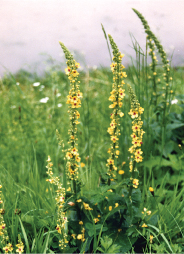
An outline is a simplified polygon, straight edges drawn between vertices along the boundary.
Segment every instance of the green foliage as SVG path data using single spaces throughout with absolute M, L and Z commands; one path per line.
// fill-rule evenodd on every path
M 145 133 L 143 140 L 143 154 L 144 160 L 136 167 L 139 180 L 139 188 L 133 189 L 130 197 L 129 153 L 128 149 L 131 145 L 131 120 L 128 114 L 131 105 L 125 84 L 126 92 L 122 109 L 125 115 L 119 122 L 119 127 L 122 134 L 119 138 L 119 157 L 117 161 L 117 171 L 124 170 L 124 175 L 117 174 L 117 180 L 107 186 L 107 151 L 110 145 L 108 131 L 110 111 L 108 99 L 113 78 L 112 73 L 107 69 L 90 70 L 86 72 L 80 72 L 80 88 L 83 95 L 82 104 L 80 110 L 80 123 L 78 127 L 78 145 L 80 152 L 81 160 L 86 166 L 79 166 L 80 184 L 75 195 L 71 190 L 66 191 L 66 200 L 63 208 L 68 221 L 65 226 L 64 230 L 67 234 L 67 241 L 66 246 L 62 251 L 59 246 L 62 237 L 56 229 L 57 223 L 57 206 L 55 200 L 57 187 L 46 182 L 46 159 L 50 154 L 53 164 L 53 177 L 58 176 L 65 187 L 67 184 L 65 155 L 62 151 L 69 148 L 67 135 L 69 122 L 67 110 L 66 99 L 69 92 L 69 87 L 66 75 L 55 67 L 42 77 L 28 73 L 23 70 L 14 75 L 5 75 L 0 82 L 0 153 L 1 157 L 0 166 L 0 176 L 2 187 L 2 197 L 3 203 L 0 212 L 4 219 L 9 239 L 13 246 L 15 253 L 19 234 L 24 246 L 24 253 L 81 253 L 85 252 L 102 253 L 126 253 L 131 252 L 140 253 L 144 252 L 157 253 L 184 253 L 184 205 L 183 201 L 184 193 L 183 185 L 184 173 L 184 112 L 183 67 L 173 68 L 169 65 L 163 47 L 151 30 L 143 16 L 138 11 L 134 10 L 143 23 L 147 36 L 147 47 L 144 51 L 132 35 L 132 41 L 136 56 L 136 61 L 132 60 L 132 65 L 126 68 L 127 76 L 126 83 L 131 85 L 141 105 L 144 109 L 143 119 L 143 129 Z M 155 61 L 156 53 L 160 54 L 163 67 Z M 151 67 L 148 66 L 148 47 L 151 51 L 150 55 Z M 108 47 L 110 46 L 104 27 L 102 27 Z M 151 185 L 155 189 L 152 193 L 148 190 Z M 61 142 L 58 146 L 58 130 Z M 4 246 L 1 241 L 1 253 Z M 70 59 L 70 51 L 67 54 Z

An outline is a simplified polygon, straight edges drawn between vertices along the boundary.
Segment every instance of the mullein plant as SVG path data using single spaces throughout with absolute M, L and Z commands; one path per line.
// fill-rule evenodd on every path
M 0 191 L 0 202 L 1 206 L 0 211 L 0 234 L 1 242 L 1 246 L 5 246 L 3 247 L 3 251 L 6 253 L 11 252 L 13 251 L 13 247 L 11 243 L 9 242 L 9 238 L 7 230 L 7 227 L 4 220 L 3 214 L 5 213 L 3 200 L 2 199 L 2 191 Z M 2 188 L 2 185 L 0 185 L 0 188 Z
M 5 213 L 4 204 L 2 198 L 2 191 L 0 191 L 0 204 L 2 207 L 0 209 L 0 232 L 1 246 L 5 246 L 3 247 L 2 248 L 4 252 L 5 253 L 12 253 L 13 251 L 13 245 L 9 242 L 9 238 L 7 230 L 7 227 L 4 220 L 3 214 Z M 20 254 L 24 252 L 24 245 L 21 239 L 20 235 L 18 235 L 18 244 L 15 246 L 17 247 L 16 252 L 18 252 Z M 2 188 L 2 185 L 0 185 L 0 188 Z
M 150 47 L 150 51 L 149 54 L 151 55 L 152 61 L 151 67 L 153 76 L 153 84 L 154 96 L 156 96 L 154 100 L 155 105 L 155 107 L 157 102 L 158 92 L 156 88 L 156 80 L 159 84 L 162 80 L 159 78 L 155 68 L 156 68 L 156 63 L 157 61 L 156 56 L 154 51 L 155 47 L 156 46 L 161 57 L 163 65 L 164 72 L 163 75 L 163 79 L 162 81 L 165 86 L 161 88 L 165 91 L 162 94 L 163 100 L 164 98 L 163 105 L 161 105 L 163 116 L 162 123 L 164 127 L 166 124 L 165 122 L 167 105 L 169 104 L 167 101 L 172 93 L 173 93 L 170 82 L 172 81 L 172 78 L 170 72 L 170 64 L 165 51 L 164 51 L 163 47 L 150 28 L 147 21 L 145 19 L 142 14 L 135 9 L 132 10 L 137 14 L 137 15 L 140 19 L 144 27 L 145 31 L 147 35 L 148 45 Z
M 62 250 L 63 249 L 65 248 L 67 243 L 68 243 L 67 236 L 67 223 L 68 221 L 66 215 L 64 211 L 65 197 L 65 189 L 60 182 L 60 181 L 58 177 L 54 177 L 53 174 L 52 168 L 53 164 L 51 160 L 50 156 L 48 156 L 46 169 L 47 167 L 47 173 L 49 177 L 49 179 L 45 180 L 51 183 L 57 186 L 55 201 L 56 199 L 57 213 L 57 224 L 56 229 L 61 237 L 61 238 L 59 241 L 59 246 Z
M 123 79 L 127 77 L 126 72 L 122 71 L 125 67 L 121 64 L 122 59 L 124 55 L 120 52 L 111 35 L 108 35 L 109 39 L 113 52 L 113 63 L 109 66 L 111 66 L 111 70 L 113 74 L 113 81 L 111 94 L 109 98 L 109 100 L 113 103 L 108 107 L 113 110 L 110 117 L 111 119 L 110 126 L 107 131 L 110 135 L 111 143 L 111 147 L 108 149 L 109 157 L 107 161 L 107 165 L 108 169 L 107 173 L 108 179 L 108 185 L 110 185 L 111 181 L 115 180 L 117 176 L 116 177 L 117 168 L 116 164 L 116 160 L 118 157 L 120 152 L 119 149 L 119 144 L 118 142 L 120 134 L 121 136 L 119 125 L 120 127 L 120 117 L 124 117 L 124 113 L 121 110 L 123 103 L 122 101 L 125 95 L 124 91 L 123 86 L 125 83 Z
M 132 88 L 129 84 L 128 86 L 129 94 L 130 95 L 131 107 L 129 114 L 131 116 L 132 120 L 132 135 L 131 133 L 132 144 L 130 148 L 129 149 L 130 155 L 131 153 L 129 165 L 129 170 L 131 174 L 131 178 L 130 179 L 132 184 L 131 185 L 129 191 L 129 197 L 131 198 L 132 189 L 134 188 L 138 188 L 139 182 L 138 176 L 139 174 L 137 167 L 137 163 L 139 163 L 143 161 L 143 157 L 142 155 L 143 153 L 141 149 L 143 134 L 145 133 L 142 128 L 143 122 L 142 120 L 141 122 L 141 114 L 143 114 L 144 110 L 140 105 Z
M 80 64 L 75 61 L 72 54 L 68 50 L 63 43 L 59 42 L 62 48 L 64 53 L 67 60 L 66 65 L 67 63 L 67 67 L 65 70 L 66 73 L 70 82 L 70 89 L 69 94 L 67 97 L 67 104 L 69 104 L 69 109 L 68 111 L 70 119 L 70 126 L 68 132 L 70 139 L 68 143 L 70 144 L 70 148 L 67 150 L 65 158 L 67 159 L 67 174 L 71 185 L 71 189 L 75 195 L 77 192 L 77 187 L 79 183 L 78 176 L 78 170 L 81 159 L 79 156 L 78 150 L 77 135 L 77 126 L 80 122 L 77 120 L 80 118 L 80 114 L 78 110 L 81 106 L 81 102 L 82 94 L 79 89 L 79 87 L 80 81 L 77 80 L 80 73 L 76 70 L 80 67 Z

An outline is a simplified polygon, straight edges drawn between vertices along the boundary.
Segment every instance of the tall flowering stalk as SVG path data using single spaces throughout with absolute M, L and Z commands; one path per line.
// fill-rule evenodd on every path
M 150 54 L 152 58 L 152 66 L 153 76 L 157 77 L 158 78 L 157 81 L 160 82 L 160 80 L 157 73 L 154 69 L 155 62 L 156 58 L 155 53 L 153 56 L 152 54 L 153 50 L 151 49 L 156 46 L 161 57 L 163 65 L 164 72 L 163 74 L 163 78 L 162 82 L 165 83 L 165 87 L 163 87 L 164 91 L 164 92 L 162 95 L 164 102 L 162 106 L 162 110 L 163 114 L 162 124 L 164 127 L 164 131 L 165 133 L 166 120 L 165 122 L 166 118 L 167 101 L 169 98 L 169 94 L 172 94 L 173 92 L 170 85 L 170 82 L 172 79 L 170 72 L 170 66 L 169 61 L 167 58 L 166 52 L 164 51 L 163 47 L 157 38 L 151 30 L 149 26 L 147 21 L 145 19 L 142 14 L 135 9 L 132 10 L 137 14 L 137 15 L 140 19 L 144 27 L 145 31 L 147 35 L 148 44 L 150 48 Z M 156 92 L 156 81 L 154 81 L 154 92 L 157 99 L 157 95 L 158 96 Z M 155 80 L 155 78 L 152 79 Z
M 130 154 L 131 152 L 131 156 L 129 164 L 129 171 L 131 172 L 131 176 L 130 181 L 131 179 L 132 184 L 130 188 L 130 195 L 131 197 L 132 187 L 137 188 L 138 188 L 139 183 L 138 176 L 138 171 L 136 165 L 137 163 L 142 162 L 143 158 L 142 155 L 143 153 L 141 149 L 142 141 L 143 134 L 145 133 L 142 129 L 143 121 L 141 121 L 141 114 L 142 114 L 144 110 L 140 105 L 133 90 L 129 84 L 128 87 L 131 103 L 131 108 L 129 114 L 131 116 L 132 120 L 132 132 L 131 136 L 132 140 L 132 144 L 130 148 L 129 149 Z
M 51 161 L 51 160 L 50 156 L 48 156 L 46 169 L 47 167 L 47 172 L 46 172 L 50 178 L 45 181 L 47 181 L 57 186 L 56 195 L 56 199 L 55 197 L 57 208 L 57 224 L 56 229 L 61 236 L 62 236 L 60 242 L 59 240 L 59 245 L 62 250 L 66 245 L 68 243 L 67 238 L 66 229 L 65 231 L 65 226 L 68 221 L 64 211 L 63 210 L 65 202 L 65 188 L 63 188 L 61 183 L 60 182 L 58 177 L 54 177 L 53 174 L 52 168 L 53 164 Z
M 4 219 L 3 214 L 5 213 L 3 200 L 2 199 L 2 191 L 0 191 L 0 206 L 1 204 L 0 213 L 0 234 L 1 244 L 3 247 L 4 245 L 3 250 L 5 253 L 12 252 L 13 250 L 12 244 L 10 243 L 9 242 L 9 238 L 6 225 Z M 2 188 L 2 185 L 0 185 L 0 188 Z
M 107 131 L 110 135 L 111 143 L 111 147 L 108 149 L 109 157 L 107 161 L 108 173 L 107 171 L 108 179 L 108 183 L 110 186 L 110 182 L 115 180 L 116 179 L 116 175 L 117 167 L 115 164 L 115 159 L 117 159 L 120 152 L 119 151 L 119 143 L 118 143 L 120 132 L 120 127 L 119 129 L 120 121 L 120 117 L 123 117 L 124 113 L 120 111 L 123 104 L 122 101 L 125 95 L 124 92 L 123 86 L 125 83 L 123 79 L 127 77 L 126 72 L 122 72 L 125 67 L 121 64 L 122 59 L 124 55 L 120 52 L 111 35 L 108 35 L 109 39 L 113 52 L 113 62 L 110 66 L 113 73 L 113 81 L 111 94 L 109 98 L 109 100 L 113 103 L 108 107 L 114 110 L 112 111 L 111 116 L 111 121 L 110 126 Z
M 67 104 L 69 104 L 69 108 L 68 112 L 70 117 L 70 126 L 68 131 L 70 138 L 69 142 L 70 146 L 70 147 L 67 151 L 66 155 L 67 163 L 68 174 L 69 180 L 71 180 L 73 184 L 72 185 L 73 191 L 76 195 L 76 189 L 78 181 L 78 171 L 79 163 L 81 159 L 79 156 L 78 149 L 77 150 L 78 145 L 77 140 L 77 126 L 80 122 L 77 120 L 80 118 L 80 114 L 77 109 L 81 107 L 81 102 L 82 94 L 79 89 L 79 87 L 80 81 L 77 81 L 79 74 L 77 70 L 80 66 L 80 64 L 75 61 L 72 54 L 69 51 L 64 45 L 64 44 L 60 42 L 60 44 L 64 52 L 65 56 L 67 60 L 66 65 L 67 63 L 67 67 L 65 70 L 66 73 L 70 82 L 70 89 L 69 94 L 67 97 Z

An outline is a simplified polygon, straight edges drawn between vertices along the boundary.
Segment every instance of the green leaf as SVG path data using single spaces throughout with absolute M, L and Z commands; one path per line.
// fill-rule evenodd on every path
M 22 231 L 26 245 L 27 252 L 30 253 L 29 243 L 28 240 L 27 235 L 25 231 L 24 227 L 20 218 L 19 216 L 19 220 L 21 227 Z

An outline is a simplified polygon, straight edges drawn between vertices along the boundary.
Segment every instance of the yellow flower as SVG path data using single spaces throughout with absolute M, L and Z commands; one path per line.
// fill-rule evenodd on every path
M 115 141 L 119 139 L 115 136 L 111 136 L 111 142 L 112 140 L 114 144 L 115 143 L 117 142 Z
M 154 235 L 150 235 L 150 241 L 151 245 L 154 237 L 152 236 Z
M 113 210 L 112 209 L 112 206 L 109 206 L 109 211 Z
M 83 221 L 79 221 L 79 225 L 83 225 Z
M 117 172 L 121 175 L 124 174 L 124 170 L 120 170 Z
M 126 72 L 121 72 L 122 77 L 126 77 L 125 78 L 127 77 Z
M 148 227 L 145 223 L 141 226 L 144 227 Z
M 151 187 L 149 187 L 150 192 L 154 192 L 154 189 Z
M 76 71 L 78 70 L 72 70 L 71 75 L 74 77 L 76 77 L 80 74 Z
M 17 244 L 16 247 L 19 248 L 15 251 L 18 252 L 20 254 L 24 251 L 24 246 L 20 244 Z
M 71 69 L 72 68 L 69 67 L 65 68 L 65 71 L 67 75 L 69 75 L 71 71 Z
M 74 147 L 71 151 L 72 154 L 77 155 L 78 153 L 77 152 L 78 150 Z
M 76 161 L 79 162 L 81 161 L 81 158 L 78 156 L 76 156 Z
M 79 199 L 75 201 L 78 202 L 78 203 L 83 201 L 81 200 L 83 199 Z
M 114 104 L 109 105 L 109 108 L 115 108 L 115 107 L 117 104 L 117 102 L 112 103 Z
M 119 153 L 119 150 L 116 150 L 116 155 L 119 155 L 120 151 Z
M 82 166 L 80 167 L 82 167 L 86 166 L 85 165 L 82 161 L 80 165 Z
M 6 246 L 2 249 L 6 252 L 4 253 L 8 253 L 9 252 L 9 248 L 10 247 Z
M 121 88 L 119 90 L 119 94 L 120 98 L 124 98 L 125 94 L 124 92 L 125 90 Z
M 139 108 L 139 113 L 142 114 L 144 110 L 144 108 L 140 107 Z
M 136 110 L 132 110 L 132 108 L 128 114 L 130 114 L 132 119 L 139 117 L 138 116 L 138 112 L 136 108 Z
M 133 179 L 133 187 L 136 188 L 137 188 L 139 184 L 139 180 L 137 179 Z
M 95 224 L 100 220 L 97 218 L 92 219 L 94 220 Z
M 137 163 L 142 162 L 143 158 L 141 155 L 137 155 L 136 157 L 135 155 L 135 160 Z
M 115 208 L 116 208 L 120 205 L 118 203 L 115 203 Z
M 85 203 L 84 201 L 83 203 L 85 210 L 92 210 L 94 209 L 90 208 L 89 204 Z
M 140 131 L 140 126 L 137 124 L 133 125 L 132 128 L 133 132 Z
M 77 63 L 76 61 L 75 66 L 76 68 L 80 68 L 80 63 Z
M 124 115 L 125 114 L 121 112 L 119 113 L 120 117 L 123 117 Z
M 114 160 L 110 159 L 107 160 L 107 161 L 109 165 L 114 165 Z
M 48 156 L 47 162 L 50 162 L 51 160 L 50 156 Z M 3 186 L 0 187 L 1 189 L 2 187 Z
M 60 235 L 61 233 L 61 229 L 59 225 L 57 224 L 56 230 L 57 230 Z
M 78 234 L 77 237 L 78 240 L 81 240 L 83 238 L 82 234 Z

